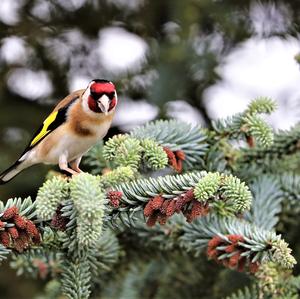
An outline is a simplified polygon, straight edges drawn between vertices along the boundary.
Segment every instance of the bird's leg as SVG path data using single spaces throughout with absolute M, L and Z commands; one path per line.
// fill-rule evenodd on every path
M 67 158 L 67 154 L 65 153 L 63 154 L 59 157 L 59 167 L 60 169 L 69 173 L 73 175 L 77 175 L 79 173 L 69 167 L 68 164 Z
M 81 162 L 82 157 L 83 156 L 79 157 L 73 160 L 69 163 L 71 168 L 78 173 L 81 173 L 82 171 L 79 167 L 80 162 Z

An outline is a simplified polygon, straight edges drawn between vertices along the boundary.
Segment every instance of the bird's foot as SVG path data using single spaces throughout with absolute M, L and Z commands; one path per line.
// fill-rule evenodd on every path
M 62 168 L 61 166 L 60 170 L 61 170 L 68 175 L 78 175 L 79 173 L 72 169 L 68 167 L 64 167 Z
M 76 172 L 78 173 L 76 174 L 83 173 L 83 171 L 78 167 L 72 167 L 72 169 Z

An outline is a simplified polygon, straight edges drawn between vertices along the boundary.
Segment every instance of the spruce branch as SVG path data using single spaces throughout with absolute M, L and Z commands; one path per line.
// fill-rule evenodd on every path
M 265 175 L 259 177 L 254 180 L 250 186 L 253 196 L 253 200 L 250 212 L 246 212 L 245 217 L 249 222 L 253 223 L 262 228 L 266 230 L 272 230 L 275 226 L 279 219 L 278 215 L 281 211 L 282 208 L 281 205 L 285 197 L 278 179 L 274 176 L 269 175 Z
M 99 181 L 102 188 L 105 189 L 110 188 L 116 185 L 134 180 L 135 178 L 136 172 L 129 166 L 119 166 L 117 168 L 107 172 L 99 177 Z
M 214 196 L 220 187 L 221 185 L 221 175 L 217 172 L 215 173 L 208 173 L 205 177 L 201 178 L 197 184 L 196 184 L 194 192 L 195 197 L 200 201 L 204 201 L 205 202 L 207 201 Z
M 15 214 L 16 210 L 17 210 L 19 215 L 27 218 L 33 220 L 37 218 L 36 209 L 36 202 L 33 202 L 30 197 L 28 197 L 24 199 L 20 198 L 12 198 L 8 199 L 5 205 L 1 200 L 0 203 L 0 218 L 9 219 L 16 215 Z
M 64 193 L 64 201 L 59 202 L 51 221 L 52 227 L 67 232 L 61 237 L 64 248 L 76 255 L 81 251 L 87 250 L 85 249 L 92 246 L 97 242 L 101 235 L 102 230 L 104 213 L 106 201 L 100 185 L 100 181 L 98 177 L 85 173 L 81 173 L 62 185 L 59 186 L 64 190 L 68 190 L 68 192 Z M 47 193 L 40 192 L 41 201 L 45 202 L 43 197 L 47 195 Z
M 298 205 L 300 201 L 300 176 L 296 174 L 290 173 L 286 173 L 280 177 L 280 185 L 284 195 L 285 199 L 287 199 L 290 204 L 294 205 Z
M 119 191 L 123 193 L 122 202 L 135 206 L 148 202 L 149 197 L 154 197 L 160 195 L 165 198 L 172 198 L 180 194 L 193 188 L 198 181 L 207 174 L 204 170 L 201 172 L 193 172 L 181 175 L 169 175 L 162 177 L 145 179 L 141 179 L 131 182 L 118 185 L 114 189 Z
M 246 113 L 249 114 L 262 114 L 260 113 L 270 114 L 276 110 L 277 106 L 276 102 L 271 99 L 272 98 L 264 97 L 259 97 L 255 99 L 254 99 L 248 106 Z
M 45 279 L 50 276 L 56 276 L 60 271 L 61 264 L 63 260 L 63 254 L 58 251 L 53 251 L 48 248 L 48 249 L 41 247 L 37 247 L 35 248 L 31 248 L 21 254 L 13 254 L 10 264 L 11 268 L 12 268 L 17 270 L 17 275 L 21 275 L 25 274 L 34 278 L 38 278 Z
M 243 125 L 243 120 L 244 114 L 242 113 L 238 113 L 238 114 L 222 119 L 213 120 L 212 123 L 213 132 L 218 135 L 224 137 L 234 138 L 238 138 L 242 136 L 242 132 L 241 129 Z
M 103 149 L 103 156 L 109 161 L 111 161 L 118 166 L 128 166 L 137 171 L 142 157 L 142 151 L 143 149 L 140 144 L 139 140 L 134 138 L 130 138 L 128 135 L 124 134 L 125 135 L 117 135 L 109 139 L 106 143 Z
M 216 134 L 217 139 L 225 137 L 229 139 L 236 138 L 236 139 L 245 138 L 251 148 L 254 147 L 254 141 L 257 141 L 257 148 L 267 148 L 272 145 L 274 136 L 272 128 L 258 115 L 264 113 L 270 113 L 274 111 L 276 107 L 275 102 L 270 99 L 266 98 L 258 98 L 250 103 L 248 107 L 244 113 L 240 113 L 226 119 L 214 121 L 212 124 L 214 130 Z
M 295 258 L 291 255 L 292 250 L 288 247 L 288 245 L 284 240 L 280 239 L 276 240 L 277 241 L 272 242 L 272 260 L 284 268 L 289 269 L 293 268 L 293 267 L 296 263 L 296 262 Z
M 272 146 L 268 148 L 248 148 L 242 149 L 240 158 L 238 164 L 242 167 L 249 168 L 249 165 L 255 165 L 256 169 L 256 173 L 268 170 L 275 170 L 277 173 L 281 169 L 277 167 L 280 165 L 282 159 L 289 159 L 289 157 L 299 152 L 300 129 L 300 125 L 298 124 L 289 130 L 285 131 L 278 131 L 274 136 L 274 140 Z M 285 167 L 284 171 L 289 171 Z M 294 163 L 289 166 L 292 168 Z
M 66 233 L 60 230 L 57 230 L 57 228 L 53 227 L 51 222 L 51 227 L 49 226 L 44 226 L 42 229 L 42 243 L 44 248 L 46 249 L 59 251 L 61 248 L 62 250 L 61 246 L 62 240 L 65 234 Z
M 105 198 L 99 185 L 99 180 L 95 177 L 91 175 L 87 174 L 80 174 L 72 178 L 70 182 L 70 197 L 72 198 L 77 215 L 76 219 L 77 225 L 76 230 L 78 242 L 79 246 L 83 246 L 90 247 L 100 238 L 102 230 L 105 204 Z
M 250 208 L 251 201 L 252 197 L 248 187 L 237 178 L 233 176 L 220 175 L 219 173 L 208 173 L 204 172 L 187 173 L 183 175 L 167 176 L 162 177 L 137 180 L 132 182 L 119 185 L 114 188 L 114 191 L 120 192 L 118 208 L 113 211 L 114 214 L 126 213 L 130 215 L 143 209 L 144 215 L 149 218 L 147 222 L 149 226 L 153 226 L 157 221 L 161 224 L 165 224 L 168 218 L 177 213 L 182 212 L 186 217 L 189 222 L 199 216 L 205 215 L 210 211 L 215 210 L 222 214 L 233 214 L 245 211 Z M 108 199 L 113 200 L 110 197 L 113 193 L 107 193 Z
M 251 114 L 250 115 L 246 115 L 244 118 L 244 125 L 243 129 L 247 131 L 247 133 L 251 135 L 250 136 L 254 138 L 257 143 L 258 147 L 265 148 L 267 148 L 271 146 L 273 142 L 274 136 L 272 128 L 260 117 L 254 114 L 255 115 Z
M 254 275 L 257 279 L 256 283 L 260 297 L 265 297 L 274 299 L 279 298 L 283 299 L 286 298 L 298 298 L 298 294 L 300 287 L 300 281 L 299 277 L 294 277 L 290 270 L 284 270 L 274 263 L 270 262 L 261 265 L 260 270 Z
M 213 216 L 211 217 L 208 216 L 197 219 L 189 225 L 184 225 L 183 229 L 184 233 L 181 238 L 181 242 L 186 249 L 194 252 L 198 255 L 204 247 L 208 246 L 207 252 L 208 256 L 225 265 L 230 267 L 239 268 L 242 264 L 244 268 L 246 258 L 248 266 L 258 265 L 263 262 L 268 261 L 272 261 L 285 268 L 292 268 L 296 262 L 294 258 L 291 254 L 291 251 L 281 237 L 273 232 L 267 231 L 245 221 L 232 218 L 222 218 Z M 232 245 L 233 243 L 238 245 L 233 247 L 229 250 L 228 246 Z M 238 242 L 234 243 L 231 238 L 237 238 Z
M 61 285 L 62 283 L 62 291 L 65 296 L 70 299 L 88 299 L 91 293 L 90 288 L 91 275 L 90 268 L 90 264 L 86 261 L 79 261 L 71 262 L 66 260 L 62 268 L 63 272 L 62 273 Z
M 96 145 L 92 147 L 84 157 L 83 162 L 83 164 L 87 166 L 91 169 L 91 173 L 96 175 L 101 173 L 104 169 L 109 167 L 109 165 L 108 161 L 104 158 L 103 153 L 103 145 L 104 147 L 103 141 L 99 141 Z
M 128 135 L 124 134 L 115 136 L 108 140 L 105 145 L 103 151 L 103 155 L 108 161 L 112 161 L 116 166 L 127 166 L 136 171 L 143 164 L 149 168 L 153 170 L 158 170 L 163 168 L 167 166 L 168 162 L 168 158 L 166 153 L 162 147 L 156 141 L 149 139 L 144 139 L 140 140 L 132 137 Z
M 64 199 L 58 206 L 51 222 L 51 226 L 64 230 L 56 232 L 46 228 L 43 237 L 43 245 L 59 251 L 62 256 L 60 262 L 63 266 L 59 269 L 63 271 L 61 281 L 63 293 L 69 298 L 88 298 L 92 284 L 92 273 L 94 280 L 101 273 L 109 270 L 113 264 L 117 261 L 119 253 L 119 248 L 118 243 L 113 234 L 108 232 L 102 234 L 104 213 L 106 201 L 100 185 L 99 177 L 82 173 L 74 177 L 66 183 L 66 186 L 60 186 L 68 191 Z M 40 196 L 44 196 L 43 192 Z
M 47 180 L 39 190 L 36 199 L 36 205 L 37 215 L 43 220 L 50 220 L 53 216 L 58 206 L 61 202 L 67 198 L 68 194 L 68 185 L 67 181 L 59 176 L 55 176 L 48 180 Z
M 245 183 L 240 181 L 240 179 L 232 175 L 228 175 L 224 177 L 223 182 L 221 187 L 222 195 L 223 197 L 227 198 L 229 202 L 232 202 L 232 207 L 234 211 L 238 212 L 242 212 L 249 209 L 252 201 L 252 197 L 251 193 Z
M 168 148 L 173 152 L 179 151 L 183 151 L 185 155 L 185 163 L 188 168 L 194 168 L 196 164 L 203 162 L 203 157 L 207 151 L 208 145 L 206 141 L 207 137 L 203 129 L 199 126 L 195 126 L 193 127 L 189 124 L 175 120 L 171 120 L 167 121 L 159 120 L 160 121 L 151 122 L 143 126 L 140 126 L 134 129 L 130 134 L 133 137 L 141 140 L 144 139 L 151 139 L 155 141 L 160 145 L 164 147 Z
M 158 249 L 164 252 L 175 251 L 175 249 L 180 249 L 180 245 L 179 238 L 183 233 L 182 228 L 186 220 L 182 214 L 176 214 L 163 226 L 157 224 L 153 226 L 149 227 L 144 221 L 143 213 L 138 212 L 136 216 L 136 221 L 132 222 L 129 231 L 133 234 L 134 242 L 138 243 L 141 247 L 146 248 L 151 248 Z M 128 234 L 128 229 L 123 232 Z
M 77 212 L 72 201 L 73 200 L 67 200 L 62 203 L 62 205 L 60 209 L 60 214 L 65 220 L 66 218 L 66 224 L 64 229 L 65 233 L 62 237 L 63 248 L 69 252 L 70 254 L 74 254 L 75 256 L 80 255 L 80 250 L 78 245 L 77 230 Z
M 219 141 L 221 142 L 216 142 L 212 144 L 207 154 L 203 163 L 203 167 L 206 171 L 215 172 L 225 172 L 227 167 L 232 164 L 233 164 L 235 160 L 238 153 L 238 151 L 232 147 L 233 146 L 226 141 Z
M 171 252 L 183 256 L 190 262 L 204 250 L 209 258 L 228 268 L 255 274 L 257 281 L 250 289 L 236 294 L 231 298 L 271 298 L 272 292 L 279 296 L 293 296 L 299 291 L 299 279 L 291 276 L 289 271 L 296 262 L 287 243 L 274 230 L 279 218 L 284 200 L 292 205 L 299 205 L 300 179 L 295 173 L 296 167 L 287 159 L 298 154 L 300 133 L 299 128 L 277 133 L 273 139 L 273 131 L 258 114 L 272 112 L 275 108 L 274 102 L 266 98 L 258 98 L 249 105 L 246 111 L 231 118 L 214 123 L 215 131 L 204 130 L 174 120 L 153 122 L 133 130 L 131 134 L 118 135 L 108 140 L 105 145 L 99 143 L 88 155 L 86 162 L 99 175 L 81 174 L 67 180 L 56 176 L 46 181 L 39 191 L 35 203 L 29 199 L 10 199 L 6 204 L 0 203 L 0 261 L 11 253 L 12 259 L 11 266 L 19 272 L 42 277 L 55 276 L 59 281 L 54 281 L 53 294 L 57 294 L 58 287 L 69 298 L 88 298 L 95 285 L 103 285 L 103 278 L 117 266 L 120 271 L 130 266 L 124 262 L 132 258 L 135 248 L 147 248 L 156 253 L 156 249 L 162 250 L 164 256 Z M 156 171 L 165 168 L 168 164 L 178 172 L 190 168 L 194 170 L 206 168 L 213 171 L 193 171 L 175 175 L 165 175 L 166 170 L 152 174 L 148 170 Z M 232 143 L 232 139 L 245 139 L 250 148 L 245 149 Z M 124 254 L 122 265 L 118 265 L 119 257 Z M 291 174 L 284 172 L 293 166 Z M 275 169 L 279 165 L 286 165 L 281 169 Z M 272 169 L 274 176 L 267 173 Z M 144 279 L 151 276 L 151 270 Z M 291 289 L 290 293 L 286 292 L 287 287 Z M 128 242 L 133 246 L 126 248 Z
M 230 296 L 226 297 L 226 299 L 280 299 L 297 299 L 299 296 L 300 282 L 300 278 L 293 276 L 290 270 L 285 270 L 279 267 L 275 263 L 271 262 L 263 263 L 255 274 L 256 281 L 251 287 L 247 287 L 242 290 L 240 290 Z
M 30 197 L 23 200 L 20 198 L 9 199 L 5 205 L 1 201 L 0 206 L 0 242 L 4 247 L 13 249 L 15 251 L 22 252 L 26 249 L 33 245 L 40 243 L 40 232 L 36 225 L 33 221 L 34 221 L 36 216 L 35 205 L 32 201 Z
M 101 236 L 95 245 L 95 247 L 90 249 L 90 253 L 88 254 L 88 258 L 92 274 L 92 280 L 98 281 L 101 274 L 111 271 L 113 266 L 118 262 L 120 253 L 120 247 L 119 242 L 117 238 L 111 229 L 106 229 Z
M 161 146 L 157 145 L 159 144 L 153 140 L 149 139 L 145 139 L 141 141 L 141 145 L 142 147 L 144 152 L 143 157 L 145 160 L 147 166 L 148 164 L 151 169 L 156 170 L 163 169 L 168 163 L 168 158 L 166 153 Z
M 223 211 L 219 211 L 226 214 L 231 212 L 236 213 L 244 211 L 249 209 L 252 201 L 252 196 L 247 186 L 236 177 L 230 175 L 228 176 L 217 173 L 208 173 L 205 177 L 200 180 L 196 186 L 194 192 L 196 198 L 200 201 L 208 202 L 210 199 L 217 200 L 218 196 L 221 201 L 221 205 L 216 201 L 213 206 L 218 210 L 220 210 L 220 207 L 224 207 Z

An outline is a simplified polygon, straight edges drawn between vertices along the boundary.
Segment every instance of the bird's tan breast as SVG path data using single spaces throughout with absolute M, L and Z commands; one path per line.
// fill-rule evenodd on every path
M 84 111 L 80 102 L 75 103 L 70 109 L 68 117 L 69 121 L 68 120 L 69 129 L 75 134 L 79 136 L 86 137 L 91 137 L 96 136 L 94 137 L 102 138 L 106 133 L 111 124 L 114 115 L 114 111 L 107 115 L 101 114 L 95 114 L 95 116 L 91 116 Z
M 69 161 L 84 154 L 87 151 L 95 144 L 105 136 L 110 127 L 113 118 L 114 112 L 106 116 L 100 114 L 95 117 L 91 117 L 84 112 L 79 101 L 71 107 L 67 117 L 67 121 L 48 135 L 36 148 L 36 152 L 38 159 L 47 163 L 58 163 L 59 157 L 61 154 L 66 153 Z
M 67 156 L 68 161 L 71 161 L 76 158 L 81 156 L 91 148 L 95 144 L 102 138 L 104 137 L 108 130 L 109 126 L 105 126 L 99 135 L 94 134 L 90 136 L 81 136 L 68 129 L 67 123 L 58 128 L 46 137 L 36 148 L 36 155 L 37 159 L 43 162 L 56 164 L 59 160 L 59 157 L 63 154 Z

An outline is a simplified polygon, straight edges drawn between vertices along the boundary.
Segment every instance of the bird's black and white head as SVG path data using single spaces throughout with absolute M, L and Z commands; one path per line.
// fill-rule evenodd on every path
M 84 106 L 92 112 L 97 113 L 104 113 L 105 115 L 114 110 L 117 104 L 117 95 L 115 87 L 113 83 L 109 81 L 102 79 L 93 79 L 89 84 L 83 95 Z

